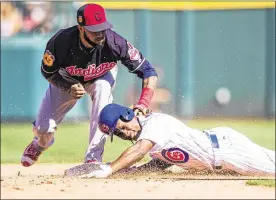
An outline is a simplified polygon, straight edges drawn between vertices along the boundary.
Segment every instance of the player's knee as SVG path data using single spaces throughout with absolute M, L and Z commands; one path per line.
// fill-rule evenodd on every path
M 55 121 L 56 120 L 50 119 L 46 120 L 40 120 L 33 122 L 33 126 L 38 134 L 45 134 L 55 132 L 57 128 L 57 125 Z
M 40 147 L 47 149 L 48 148 L 54 143 L 54 134 L 57 128 L 57 126 L 53 121 L 46 124 L 40 124 L 34 123 L 33 132 L 35 136 Z

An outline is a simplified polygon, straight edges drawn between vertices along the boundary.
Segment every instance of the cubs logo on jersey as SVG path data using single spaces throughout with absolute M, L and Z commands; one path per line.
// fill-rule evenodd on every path
M 164 158 L 169 161 L 173 163 L 186 163 L 189 159 L 189 154 L 181 149 L 177 148 L 169 148 L 171 149 L 166 149 L 162 150 L 162 152 L 161 153 Z

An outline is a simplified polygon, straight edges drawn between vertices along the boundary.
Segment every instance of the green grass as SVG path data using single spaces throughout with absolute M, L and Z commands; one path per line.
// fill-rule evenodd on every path
M 246 183 L 246 185 L 253 186 L 260 186 L 271 187 L 275 187 L 275 180 L 248 180 Z
M 70 124 L 70 123 L 60 125 L 55 136 L 55 144 L 45 152 L 41 157 L 39 161 L 41 163 L 76 163 L 83 162 L 85 151 L 88 145 L 89 129 L 89 123 Z M 185 123 L 190 126 L 201 130 L 221 126 L 225 126 L 233 128 L 251 138 L 255 142 L 269 149 L 275 150 L 275 121 L 233 120 L 192 120 Z M 25 148 L 33 138 L 32 127 L 31 123 L 29 124 L 1 124 L 1 163 L 19 163 L 23 152 Z M 128 141 L 123 141 L 115 137 L 113 143 L 110 143 L 109 137 L 105 146 L 104 161 L 111 161 L 118 157 L 123 150 L 133 144 Z M 146 161 L 150 158 L 146 157 L 143 161 Z

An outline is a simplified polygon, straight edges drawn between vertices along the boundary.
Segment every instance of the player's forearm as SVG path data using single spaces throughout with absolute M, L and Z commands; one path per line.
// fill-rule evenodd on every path
M 142 87 L 145 88 L 149 88 L 153 90 L 157 89 L 156 88 L 157 78 L 157 76 L 151 76 L 143 80 Z
M 155 88 L 156 88 L 157 76 L 151 76 L 143 80 L 143 86 L 141 94 L 138 102 L 136 106 L 139 110 L 140 109 L 139 107 L 143 108 L 141 110 L 144 108 L 148 108 L 150 104 L 153 97 Z
M 56 87 L 57 87 L 62 90 L 66 92 L 70 93 L 71 85 L 70 83 L 63 79 L 63 77 L 57 72 L 55 73 L 50 75 L 50 77 L 48 74 L 48 76 L 43 73 L 42 72 L 43 76 L 47 79 L 47 81 Z
M 125 151 L 118 159 L 111 163 L 112 172 L 114 173 L 122 169 L 129 167 L 139 161 L 144 157 L 146 153 L 138 150 L 135 148 L 131 147 Z

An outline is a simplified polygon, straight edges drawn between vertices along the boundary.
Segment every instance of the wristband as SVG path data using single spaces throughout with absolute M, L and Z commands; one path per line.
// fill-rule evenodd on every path
M 142 92 L 140 96 L 140 98 L 137 104 L 140 105 L 141 105 L 147 108 L 149 105 L 153 96 L 154 92 L 154 90 L 149 88 L 144 88 L 143 87 Z

